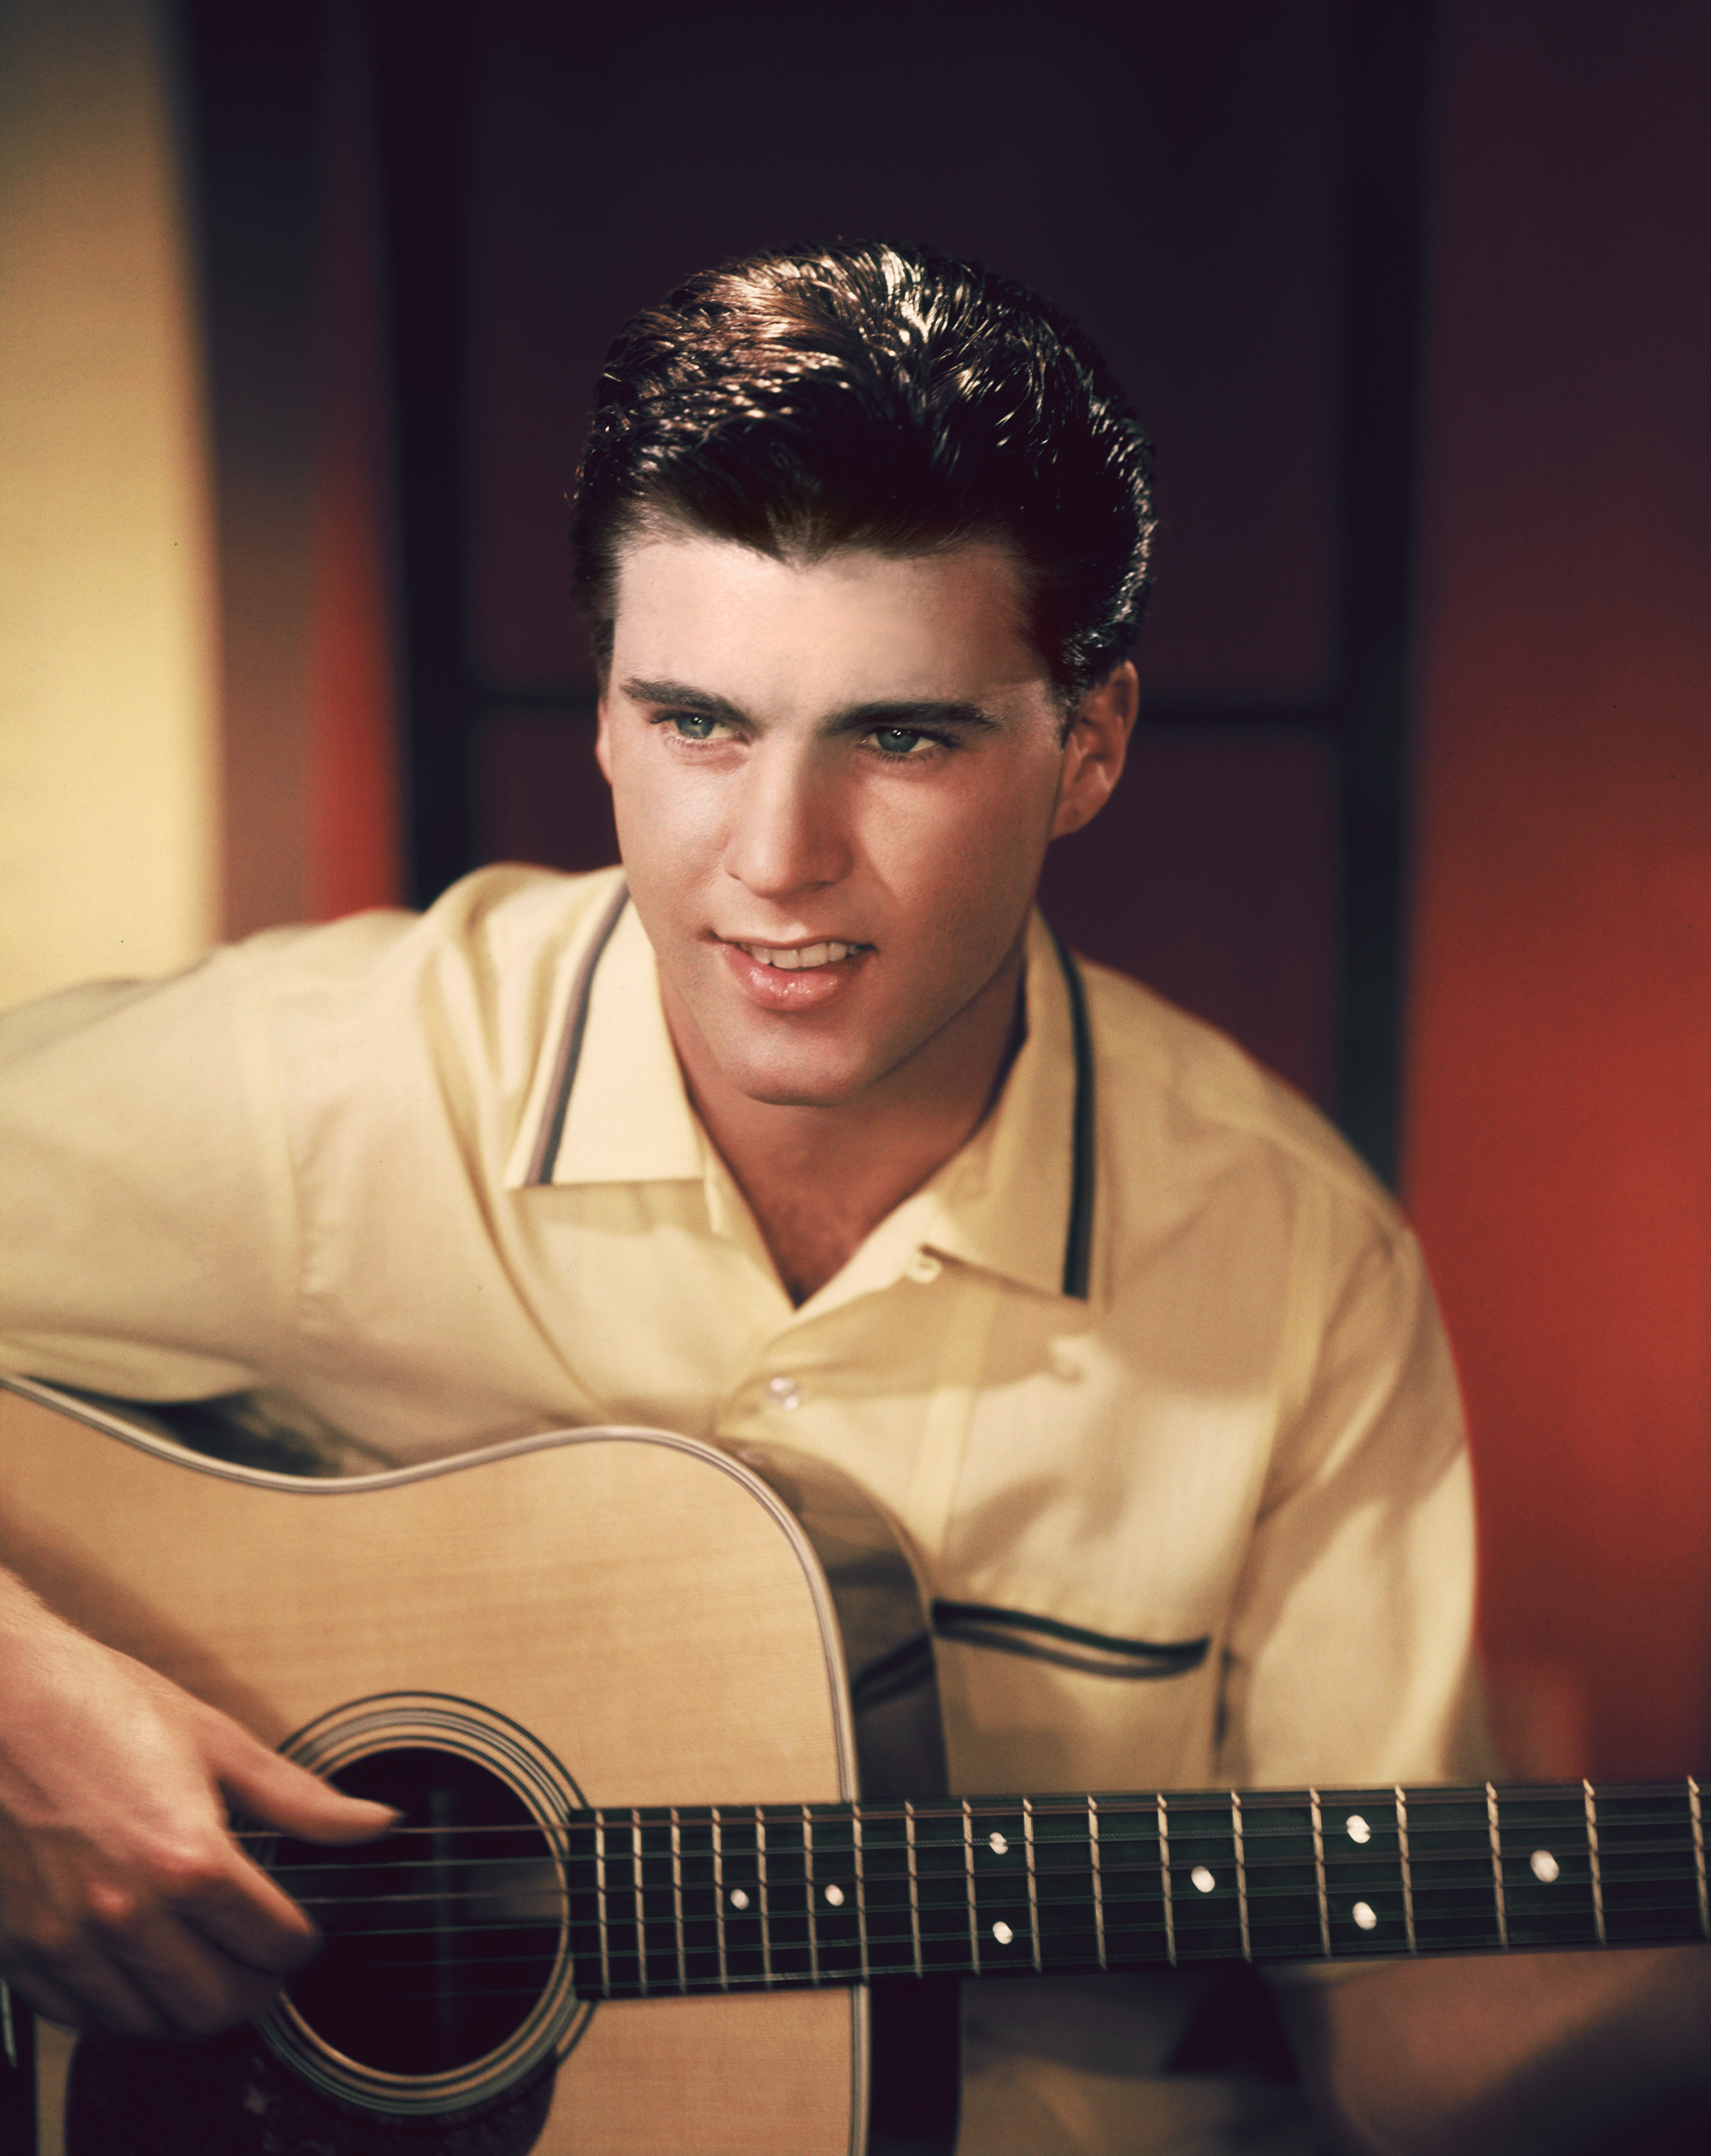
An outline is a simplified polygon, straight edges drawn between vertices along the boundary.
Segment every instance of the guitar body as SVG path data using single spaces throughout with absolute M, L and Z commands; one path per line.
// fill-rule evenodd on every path
M 568 1806 L 825 1802 L 857 1795 L 858 1748 L 839 1609 L 807 1528 L 765 1481 L 708 1447 L 652 1432 L 599 1430 L 529 1440 L 432 1468 L 340 1481 L 259 1474 L 201 1457 L 108 1413 L 28 1386 L 0 1392 L 0 1556 L 69 1620 L 233 1716 L 264 1740 L 326 1772 L 448 1754 L 464 1779 L 496 1793 L 503 1816 L 549 1825 Z M 546 2156 L 858 2156 L 868 2147 L 868 1994 L 860 1988 L 586 2003 L 547 1927 L 514 2021 L 464 2043 L 476 2056 L 412 2066 L 407 2053 L 351 2061 L 341 2025 L 274 2020 L 265 2068 L 326 2105 L 328 2148 L 535 2148 Z M 898 1554 L 871 1551 L 845 1613 L 881 1651 L 924 1624 Z M 836 1564 L 871 1541 L 875 1525 L 848 1489 L 803 1492 L 799 1462 L 792 1492 Z M 274 2099 L 238 2073 L 234 2101 L 261 2112 Z M 100 2090 L 80 2098 L 73 2071 L 73 2156 L 79 2110 L 100 2117 Z

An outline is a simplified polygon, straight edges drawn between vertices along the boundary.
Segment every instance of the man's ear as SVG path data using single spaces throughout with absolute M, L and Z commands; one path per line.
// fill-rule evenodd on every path
M 609 785 L 612 782 L 612 770 L 607 697 L 602 693 L 597 705 L 597 728 L 595 752 L 597 762 Z
M 1139 703 L 1138 676 L 1133 663 L 1125 661 L 1083 697 L 1070 723 L 1051 836 L 1054 839 L 1083 827 L 1102 808 L 1120 777 Z

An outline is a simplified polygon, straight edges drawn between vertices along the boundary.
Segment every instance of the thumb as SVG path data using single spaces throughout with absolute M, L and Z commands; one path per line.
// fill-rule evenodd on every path
M 325 1780 L 268 1749 L 235 1727 L 233 1734 L 243 1740 L 223 1746 L 212 1763 L 220 1786 L 230 1802 L 260 1822 L 310 1841 L 333 1844 L 364 1841 L 382 1834 L 399 1821 L 403 1814 L 387 1804 L 347 1796 Z

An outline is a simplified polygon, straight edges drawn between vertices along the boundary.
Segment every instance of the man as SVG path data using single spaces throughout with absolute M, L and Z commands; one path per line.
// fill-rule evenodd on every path
M 580 488 L 572 545 L 602 669 L 599 757 L 615 792 L 623 879 L 486 871 L 429 911 L 264 937 L 173 982 L 74 993 L 12 1021 L 7 1353 L 13 1368 L 136 1398 L 279 1389 L 382 1461 L 424 1459 L 559 1424 L 653 1423 L 738 1448 L 785 1439 L 855 1474 L 901 1523 L 935 1596 L 953 1786 L 962 1790 L 1432 1781 L 1482 1772 L 1469 1689 L 1472 1530 L 1455 1388 L 1416 1251 L 1382 1195 L 1313 1114 L 1208 1029 L 1058 951 L 1031 910 L 1046 847 L 1096 814 L 1122 771 L 1151 526 L 1144 441 L 1096 356 L 1073 326 L 1014 285 L 920 251 L 843 245 L 751 260 L 698 280 L 629 326 L 609 356 Z M 274 1758 L 223 1718 L 62 1627 L 14 1591 L 0 1677 L 0 1970 L 45 2014 L 140 2035 L 206 2030 L 254 2012 L 310 1943 L 308 1922 L 227 1840 L 223 1799 L 305 1836 L 361 1838 L 384 1820 Z M 1197 1994 L 1166 1979 L 991 1985 L 966 2005 L 966 2150 L 1314 2145 L 1295 2097 L 1241 2078 L 1169 2074 Z M 1327 2102 L 1375 2135 L 1434 2119 L 1387 2071 L 1394 1978 L 1298 1987 L 1288 2011 Z M 1549 2051 L 1556 2022 L 1457 2084 L 1449 2036 L 1423 2060 L 1449 2117 Z M 1416 2027 L 1442 2030 L 1442 1999 L 1408 1969 Z

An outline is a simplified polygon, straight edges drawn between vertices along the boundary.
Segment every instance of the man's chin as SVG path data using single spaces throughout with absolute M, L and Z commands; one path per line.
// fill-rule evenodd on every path
M 786 1108 L 834 1110 L 851 1106 L 870 1091 L 873 1081 L 871 1074 L 777 1069 L 775 1065 L 740 1062 L 721 1064 L 721 1074 L 734 1090 L 756 1104 Z

